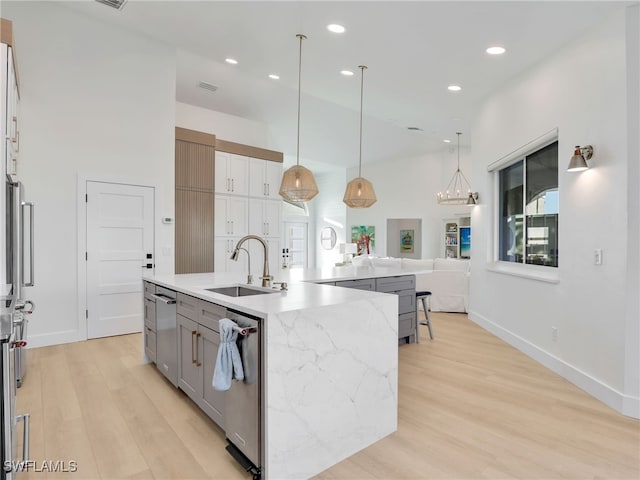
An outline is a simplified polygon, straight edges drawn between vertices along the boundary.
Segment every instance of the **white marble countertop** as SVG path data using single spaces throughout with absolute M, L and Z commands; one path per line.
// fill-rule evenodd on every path
M 174 274 L 144 275 L 143 279 L 164 287 L 214 303 L 230 308 L 237 309 L 250 314 L 262 317 L 275 313 L 341 304 L 388 294 L 314 284 L 303 280 L 285 269 L 282 274 L 276 273 L 276 281 L 286 281 L 289 285 L 287 291 L 281 291 L 277 288 L 266 294 L 234 297 L 208 291 L 205 289 L 237 285 L 246 286 L 246 274 L 225 273 Z M 260 284 L 255 284 L 248 287 L 261 289 Z

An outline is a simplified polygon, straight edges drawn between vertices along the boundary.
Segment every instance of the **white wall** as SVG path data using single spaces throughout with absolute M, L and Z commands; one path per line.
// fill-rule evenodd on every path
M 27 197 L 36 204 L 36 226 L 35 277 L 37 286 L 30 289 L 27 294 L 38 304 L 29 324 L 29 345 L 36 346 L 80 340 L 86 320 L 77 314 L 78 295 L 77 216 L 77 177 L 82 174 L 104 175 L 155 185 L 160 193 L 155 217 L 173 216 L 175 85 L 175 55 L 169 48 L 127 31 L 101 23 L 52 2 L 2 2 L 2 16 L 14 21 L 21 94 L 21 135 L 20 178 L 26 186 Z M 156 222 L 156 271 L 171 272 L 173 268 L 173 227 Z
M 342 201 L 346 184 L 345 169 L 314 175 L 319 191 L 318 195 L 308 203 L 310 215 L 314 226 L 314 242 L 310 242 L 313 246 L 315 255 L 315 266 L 319 268 L 330 266 L 334 266 L 336 262 L 342 261 L 343 255 L 339 253 L 339 245 L 346 242 L 346 238 L 350 239 L 350 230 L 346 224 L 346 206 Z M 324 249 L 320 243 L 321 230 L 326 227 L 331 227 L 336 231 L 337 239 L 335 247 L 330 250 Z M 329 219 L 342 225 L 342 228 L 324 220 Z
M 628 204 L 628 252 L 627 283 L 628 293 L 627 298 L 625 366 L 625 406 L 623 410 L 636 417 L 640 417 L 640 404 L 637 400 L 640 396 L 640 240 L 640 192 L 638 188 L 640 184 L 640 23 L 640 5 L 636 5 L 628 9 L 627 22 L 627 53 L 626 57 L 627 67 L 627 109 L 628 171 L 627 182 Z
M 627 268 L 637 269 L 637 260 L 631 266 L 627 263 L 631 248 L 638 250 L 638 244 L 629 245 L 627 234 L 627 174 L 629 168 L 627 130 L 624 11 L 620 11 L 536 67 L 530 70 L 484 103 L 473 124 L 474 179 L 478 180 L 482 200 L 472 213 L 473 239 L 470 318 L 497 334 L 618 410 L 622 410 L 625 387 L 625 366 L 626 300 L 628 295 L 638 296 L 638 290 L 630 291 L 626 283 Z M 558 283 L 549 283 L 490 271 L 494 247 L 494 213 L 497 207 L 492 197 L 494 176 L 487 172 L 487 165 L 555 127 L 559 130 L 559 166 L 560 214 Z M 573 145 L 593 144 L 595 152 L 591 169 L 579 174 L 566 172 Z M 597 247 L 604 250 L 604 264 L 594 265 L 594 251 Z M 637 358 L 637 339 L 626 358 Z M 552 341 L 552 327 L 559 329 L 557 342 Z M 631 321 L 637 327 L 638 317 Z
M 270 149 L 268 127 L 264 124 L 239 117 L 183 103 L 176 102 L 176 126 L 189 129 L 212 134 L 222 140 L 245 144 L 256 147 Z
M 445 189 L 456 169 L 457 149 L 444 147 L 440 154 L 426 154 L 422 156 L 396 160 L 384 163 L 368 164 L 363 166 L 362 175 L 372 182 L 378 200 L 372 207 L 365 209 L 347 209 L 347 228 L 350 233 L 351 226 L 358 225 L 375 226 L 376 241 L 375 246 L 375 253 L 380 256 L 385 256 L 387 251 L 386 238 L 387 219 L 413 218 L 422 220 L 422 239 L 421 244 L 422 258 L 434 258 L 443 256 L 442 247 L 443 228 L 442 219 L 455 218 L 457 214 L 469 215 L 469 206 L 445 206 L 437 204 L 436 193 Z M 472 180 L 469 152 L 461 147 L 460 156 L 460 167 L 471 183 L 473 188 L 477 189 Z M 348 181 L 358 174 L 357 167 L 347 171 Z

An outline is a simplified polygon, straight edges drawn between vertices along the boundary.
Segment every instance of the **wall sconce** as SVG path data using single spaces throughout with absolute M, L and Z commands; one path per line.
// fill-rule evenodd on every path
M 572 172 L 576 172 L 583 171 L 589 169 L 589 166 L 586 161 L 591 159 L 593 155 L 593 148 L 590 144 L 584 147 L 576 146 L 570 161 L 567 171 Z

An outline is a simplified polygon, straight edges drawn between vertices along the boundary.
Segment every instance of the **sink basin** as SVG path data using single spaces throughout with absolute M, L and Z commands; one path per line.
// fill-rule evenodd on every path
M 211 292 L 234 297 L 238 297 L 256 295 L 277 293 L 277 291 L 271 290 L 261 289 L 238 285 L 234 286 L 204 289 Z

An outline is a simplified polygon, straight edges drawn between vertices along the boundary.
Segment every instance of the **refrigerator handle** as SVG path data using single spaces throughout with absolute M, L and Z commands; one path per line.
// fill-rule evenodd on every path
M 28 462 L 30 454 L 29 450 L 30 436 L 30 413 L 19 415 L 16 417 L 16 421 L 23 421 L 23 462 Z
M 29 263 L 30 271 L 29 283 L 25 283 L 24 286 L 34 286 L 34 204 L 31 202 L 22 202 L 22 208 L 26 207 L 30 207 L 30 239 L 29 243 L 30 261 Z M 22 222 L 21 228 L 24 233 L 24 213 L 22 216 Z M 24 260 L 22 263 L 22 268 L 24 268 Z M 24 270 L 22 273 L 24 279 Z

